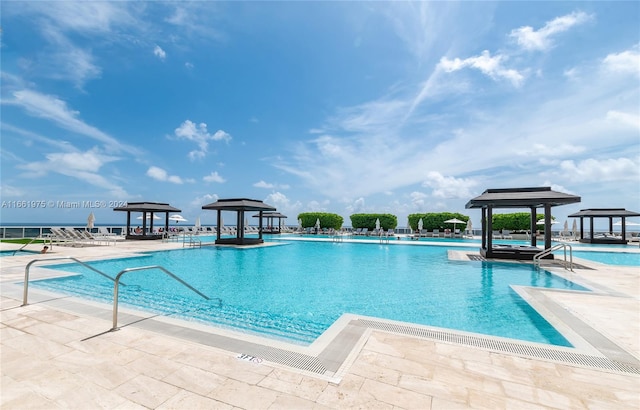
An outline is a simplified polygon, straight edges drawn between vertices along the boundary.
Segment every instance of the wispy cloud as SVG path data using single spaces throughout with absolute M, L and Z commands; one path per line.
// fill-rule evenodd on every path
M 594 17 L 584 12 L 574 12 L 567 15 L 556 18 L 546 23 L 543 27 L 536 31 L 530 26 L 524 26 L 511 31 L 510 37 L 515 39 L 520 46 L 526 50 L 537 50 L 544 51 L 550 49 L 553 45 L 552 38 L 558 34 L 567 31 L 573 27 L 587 22 Z
M 577 182 L 586 182 L 597 181 L 601 182 L 608 181 L 618 181 L 623 180 L 636 181 L 640 180 L 640 157 L 634 158 L 627 158 L 605 159 L 601 160 L 592 158 L 580 161 L 567 160 L 561 162 L 560 166 L 561 172 L 565 174 L 570 181 Z
M 472 197 L 472 189 L 478 185 L 478 181 L 468 178 L 457 178 L 449 176 L 447 177 L 436 171 L 432 171 L 427 175 L 427 179 L 423 182 L 423 186 L 432 188 L 432 195 L 437 198 L 454 198 L 463 199 Z
M 161 60 L 164 61 L 166 58 L 166 53 L 160 46 L 156 45 L 155 46 L 153 50 L 153 54 Z
M 278 184 L 268 183 L 262 180 L 258 182 L 253 184 L 254 187 L 268 189 L 289 189 L 290 187 L 289 185 L 285 184 Z
M 501 54 L 491 57 L 489 50 L 484 50 L 481 55 L 462 59 L 458 58 L 450 59 L 443 57 L 437 66 L 444 71 L 449 73 L 460 70 L 467 67 L 477 69 L 494 80 L 505 79 L 509 81 L 516 87 L 520 86 L 525 78 L 518 70 L 506 68 L 503 63 L 509 58 Z
M 66 102 L 56 97 L 29 90 L 21 90 L 13 93 L 14 98 L 3 103 L 19 106 L 26 110 L 32 116 L 49 120 L 62 128 L 80 135 L 102 142 L 107 150 L 115 152 L 126 152 L 137 155 L 142 154 L 140 150 L 131 146 L 122 143 L 100 130 L 86 123 L 78 118 L 80 113 L 71 109 L 67 106 Z
M 203 176 L 203 181 L 207 182 L 222 183 L 226 182 L 226 181 L 223 177 L 219 175 L 217 171 L 216 172 L 212 172 L 208 175 L 204 177 Z
M 209 141 L 223 141 L 228 142 L 233 138 L 229 134 L 222 130 L 218 130 L 214 134 L 210 134 L 207 129 L 207 124 L 205 123 L 196 124 L 190 120 L 186 120 L 173 132 L 178 139 L 185 139 L 196 143 L 199 149 L 191 151 L 188 155 L 191 160 L 201 159 L 208 153 Z
M 184 182 L 182 178 L 178 176 L 173 175 L 169 175 L 165 170 L 156 166 L 152 166 L 147 169 L 146 175 L 156 180 L 166 182 L 170 182 L 176 184 L 183 184 Z
M 78 179 L 100 188 L 108 190 L 110 194 L 122 198 L 128 195 L 122 187 L 112 182 L 101 174 L 100 170 L 105 164 L 119 160 L 121 158 L 103 154 L 97 149 L 93 149 L 88 151 L 82 152 L 51 153 L 46 155 L 46 161 L 32 162 L 17 167 L 26 171 L 24 177 L 40 178 L 45 176 L 50 173 L 56 173 Z
M 640 76 L 640 46 L 637 46 L 632 49 L 617 53 L 613 53 L 606 56 L 603 61 L 603 64 L 606 69 L 613 72 L 632 73 Z

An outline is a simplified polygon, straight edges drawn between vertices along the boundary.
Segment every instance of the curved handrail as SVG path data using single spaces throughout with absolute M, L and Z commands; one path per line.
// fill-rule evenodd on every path
M 31 260 L 25 267 L 25 274 L 23 294 L 23 302 L 22 306 L 26 306 L 28 303 L 28 288 L 30 272 L 30 268 L 34 263 L 42 261 L 65 260 L 72 260 L 89 269 L 94 271 L 99 274 L 107 278 L 112 281 L 115 281 L 115 279 L 100 271 L 84 262 L 81 261 L 74 257 L 55 257 L 51 258 L 43 258 Z
M 534 255 L 533 262 L 539 269 L 541 261 L 543 257 L 553 253 L 553 251 L 558 249 L 563 248 L 564 252 L 564 268 L 567 269 L 566 265 L 567 261 L 567 247 L 569 250 L 569 270 L 573 271 L 572 247 L 568 244 L 564 243 L 559 243 L 550 248 L 546 249 L 545 250 Z
M 39 234 L 37 237 L 32 238 L 29 242 L 24 244 L 18 249 L 13 252 L 12 256 L 15 256 L 17 252 L 21 251 L 27 246 L 31 244 L 37 240 L 42 238 L 40 236 Z M 52 248 L 52 242 L 50 238 L 49 239 L 49 243 L 51 246 Z M 46 239 L 48 238 L 44 238 L 44 243 L 46 246 Z
M 143 270 L 158 269 L 162 271 L 179 282 L 205 299 L 210 301 L 210 298 L 205 295 L 163 267 L 158 265 L 153 265 L 151 266 L 147 266 L 131 268 L 124 269 L 117 274 L 114 283 L 113 311 L 113 326 L 111 331 L 115 331 L 118 330 L 117 323 L 118 309 L 118 305 L 119 283 L 121 276 L 128 272 Z

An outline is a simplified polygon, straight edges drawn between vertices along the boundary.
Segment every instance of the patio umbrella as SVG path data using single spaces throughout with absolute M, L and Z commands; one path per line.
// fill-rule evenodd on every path
M 319 228 L 318 229 L 322 226 L 320 224 L 319 218 L 316 220 L 315 227 L 315 228 Z
M 472 222 L 470 218 L 467 222 L 466 229 L 468 231 L 469 235 L 471 235 L 473 234 L 472 227 Z
M 572 229 L 572 233 L 574 238 L 577 238 L 577 222 L 575 218 L 573 221 Z
M 188 220 L 186 219 L 180 215 L 172 215 L 169 217 L 169 221 L 170 220 L 176 221 L 176 223 L 181 222 L 185 222 Z
M 154 221 L 155 220 L 159 220 L 162 218 L 158 217 L 155 213 L 153 216 Z M 146 219 L 148 220 L 150 219 L 150 215 L 149 213 L 145 214 L 147 215 Z M 142 220 L 143 218 L 144 217 L 140 216 L 135 219 L 137 219 Z
M 380 222 L 379 217 L 376 221 L 376 230 L 380 230 Z
M 569 227 L 568 222 L 566 219 L 564 224 L 563 231 L 563 235 L 564 237 L 568 237 L 569 235 Z
M 544 219 L 540 219 L 536 224 L 540 225 L 544 225 L 545 224 L 545 220 Z M 554 220 L 553 221 L 552 219 L 551 224 L 555 224 L 560 223 L 558 222 Z
M 90 213 L 87 220 L 87 230 L 89 230 L 93 229 L 95 220 L 95 217 L 92 211 Z
M 418 222 L 417 229 L 420 232 L 423 228 L 423 220 L 421 217 Z
M 446 223 L 453 223 L 454 225 L 454 232 L 456 228 L 456 224 L 459 223 L 463 224 L 466 222 L 461 220 L 460 220 L 456 218 L 452 218 L 454 219 L 450 219 L 443 222 Z
M 198 230 L 200 230 L 201 226 L 200 217 L 197 217 L 195 223 L 195 228 Z

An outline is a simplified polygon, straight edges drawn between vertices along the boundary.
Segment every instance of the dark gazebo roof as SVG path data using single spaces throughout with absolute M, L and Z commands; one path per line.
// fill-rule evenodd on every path
M 568 217 L 628 217 L 635 217 L 640 216 L 640 213 L 627 210 L 623 208 L 592 208 L 590 209 L 584 209 L 572 214 L 568 215 Z
M 481 196 L 471 199 L 464 207 L 468 209 L 475 208 L 484 208 L 488 206 L 495 208 L 537 207 L 542 207 L 546 205 L 555 206 L 581 202 L 581 197 L 551 190 L 551 187 L 535 187 L 531 188 L 486 189 Z
M 625 219 L 628 217 L 639 217 L 640 213 L 627 210 L 623 208 L 594 208 L 590 209 L 584 209 L 567 216 L 580 219 L 580 241 L 585 243 L 608 244 L 627 244 Z M 593 218 L 607 218 L 609 226 L 607 234 L 600 234 L 596 235 L 593 223 Z M 613 234 L 613 218 L 621 218 L 621 235 L 619 236 Z M 589 234 L 585 236 L 584 218 L 588 218 L 590 221 Z
M 112 210 L 117 211 L 142 212 L 181 212 L 181 210 L 171 206 L 167 203 L 149 202 L 128 202 L 126 206 L 121 207 L 117 207 Z
M 168 231 L 169 223 L 169 213 L 174 212 L 181 212 L 181 210 L 171 206 L 167 203 L 151 202 L 128 202 L 126 206 L 113 208 L 114 211 L 120 211 L 127 212 L 127 230 L 126 239 L 161 239 L 164 234 L 157 234 L 153 232 L 154 223 L 152 218 L 149 222 L 151 232 L 147 233 L 147 214 L 165 213 L 164 232 Z M 142 212 L 142 234 L 131 235 L 131 212 Z
M 276 211 L 276 208 L 266 204 L 259 200 L 243 198 L 233 198 L 229 199 L 222 199 L 210 204 L 201 207 L 205 210 L 217 210 L 217 237 L 215 243 L 218 244 L 241 245 L 251 245 L 260 244 L 264 242 L 262 238 L 262 220 L 260 218 L 258 238 L 245 238 L 244 213 L 247 211 L 257 211 L 261 214 L 265 211 Z M 221 227 L 220 220 L 222 211 L 236 211 L 236 230 L 237 236 L 234 238 L 221 238 Z
M 263 218 L 281 218 L 279 219 L 285 218 L 289 218 L 279 212 L 272 212 L 266 211 L 268 212 L 263 212 L 262 215 Z M 257 214 L 252 216 L 255 218 L 259 218 L 260 216 L 260 214 Z
M 202 209 L 209 210 L 236 211 L 242 210 L 243 211 L 274 211 L 277 209 L 258 200 L 242 198 L 233 198 L 231 199 L 220 199 L 213 203 L 202 206 Z
M 545 219 L 544 248 L 551 249 L 551 207 L 581 202 L 581 197 L 551 190 L 551 187 L 526 187 L 524 188 L 490 189 L 485 190 L 482 195 L 472 199 L 465 205 L 466 209 L 477 208 L 482 209 L 482 236 L 481 255 L 490 258 L 532 260 L 534 256 L 541 251 L 536 245 L 536 234 L 531 234 L 531 246 L 520 246 L 499 244 L 493 245 L 493 208 L 530 208 L 531 212 L 530 229 L 532 233 L 536 231 L 536 208 L 544 208 Z M 554 258 L 551 253 L 547 258 Z

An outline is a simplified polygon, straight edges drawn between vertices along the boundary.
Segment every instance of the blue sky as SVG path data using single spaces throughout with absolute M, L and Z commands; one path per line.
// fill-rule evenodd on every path
M 583 197 L 580 204 L 553 208 L 558 221 L 582 208 L 619 207 L 640 212 L 640 3 L 636 2 L 133 2 L 53 2 L 3 1 L 1 20 L 1 170 L 2 222 L 83 222 L 92 210 L 98 223 L 125 223 L 125 216 L 107 205 L 121 201 L 159 201 L 178 207 L 189 221 L 215 222 L 215 213 L 200 208 L 220 198 L 255 198 L 274 206 L 294 225 L 299 212 L 321 211 L 341 214 L 349 226 L 352 213 L 393 213 L 403 227 L 409 213 L 449 211 L 469 215 L 478 227 L 481 211 L 464 209 L 466 202 L 489 188 L 544 186 Z M 62 208 L 57 201 L 107 203 L 105 208 Z M 16 201 L 38 201 L 27 209 L 16 207 Z

